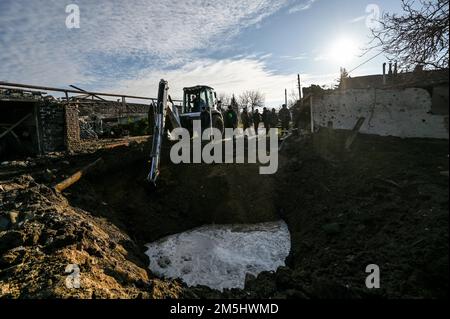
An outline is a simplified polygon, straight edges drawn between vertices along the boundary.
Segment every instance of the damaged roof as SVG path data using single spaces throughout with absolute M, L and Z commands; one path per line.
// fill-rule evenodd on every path
M 419 71 L 403 73 L 399 73 L 396 75 L 390 74 L 386 74 L 386 84 L 383 84 L 383 74 L 344 78 L 343 83 L 345 89 L 381 88 L 394 87 L 429 87 L 449 84 L 449 72 L 448 68 L 443 70 L 437 70 Z

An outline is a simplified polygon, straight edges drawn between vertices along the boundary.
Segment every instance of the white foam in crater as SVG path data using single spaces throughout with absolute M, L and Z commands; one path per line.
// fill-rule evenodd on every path
M 256 275 L 263 271 L 275 271 L 279 266 L 283 266 L 290 249 L 290 236 L 287 225 L 284 221 L 249 225 L 217 225 L 205 226 L 164 238 L 158 241 L 146 245 L 148 249 L 146 253 L 150 260 L 150 270 L 161 277 L 172 278 L 181 278 L 188 286 L 205 285 L 212 288 L 222 290 L 226 288 L 243 288 L 246 274 Z

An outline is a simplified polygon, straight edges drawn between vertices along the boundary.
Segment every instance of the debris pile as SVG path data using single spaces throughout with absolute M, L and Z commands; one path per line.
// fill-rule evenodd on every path
M 135 242 L 117 228 L 106 221 L 92 216 L 82 210 L 71 207 L 63 196 L 56 194 L 49 188 L 35 182 L 31 176 L 23 176 L 8 183 L 3 183 L 0 198 L 1 209 L 0 218 L 0 297 L 17 298 L 123 298 L 176 297 L 180 289 L 176 283 L 164 282 L 150 279 L 147 273 L 145 257 Z M 80 270 L 80 288 L 75 289 L 66 283 L 70 273 L 65 270 L 71 265 Z
M 98 139 L 98 136 L 92 124 L 82 118 L 80 118 L 80 138 L 84 140 L 94 139 Z

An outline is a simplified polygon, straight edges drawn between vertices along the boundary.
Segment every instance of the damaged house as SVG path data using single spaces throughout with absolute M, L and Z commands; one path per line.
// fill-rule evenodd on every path
M 388 72 L 386 72 L 386 64 L 383 64 L 383 74 L 357 77 L 351 77 L 343 78 L 339 89 L 312 93 L 308 97 L 310 112 L 311 124 L 316 130 L 320 127 L 332 128 L 336 130 L 357 130 L 362 133 L 383 136 L 392 136 L 404 138 L 426 138 L 449 139 L 448 110 L 449 75 L 448 70 L 439 70 L 427 71 L 418 69 L 413 72 L 399 73 L 390 63 Z
M 44 93 L 39 91 L 30 91 L 18 89 L 10 89 L 2 88 L 0 91 L 0 112 L 1 116 L 0 125 L 0 155 L 2 159 L 7 159 L 19 156 L 24 156 L 42 154 L 58 151 L 67 150 L 76 146 L 79 141 L 79 132 L 78 113 L 76 107 L 68 104 L 62 104 L 61 101 L 49 96 L 44 96 Z
M 96 138 L 107 127 L 128 123 L 146 118 L 152 98 L 104 93 L 87 92 L 81 89 L 71 90 L 33 86 L 0 82 L 0 160 L 8 160 L 21 157 L 46 154 L 52 152 L 76 150 L 84 138 Z M 43 91 L 51 91 L 63 93 L 63 97 L 56 98 Z M 146 100 L 145 104 L 131 103 L 127 102 L 126 98 L 138 100 Z M 107 100 L 100 96 L 112 97 L 117 100 Z M 77 95 L 69 97 L 69 93 Z

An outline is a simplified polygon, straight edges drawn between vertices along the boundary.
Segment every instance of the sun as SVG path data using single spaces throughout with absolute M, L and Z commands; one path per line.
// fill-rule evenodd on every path
M 332 60 L 336 62 L 341 64 L 341 66 L 344 66 L 352 61 L 357 57 L 358 53 L 358 47 L 354 41 L 350 38 L 339 38 L 333 42 L 330 48 L 329 55 Z

